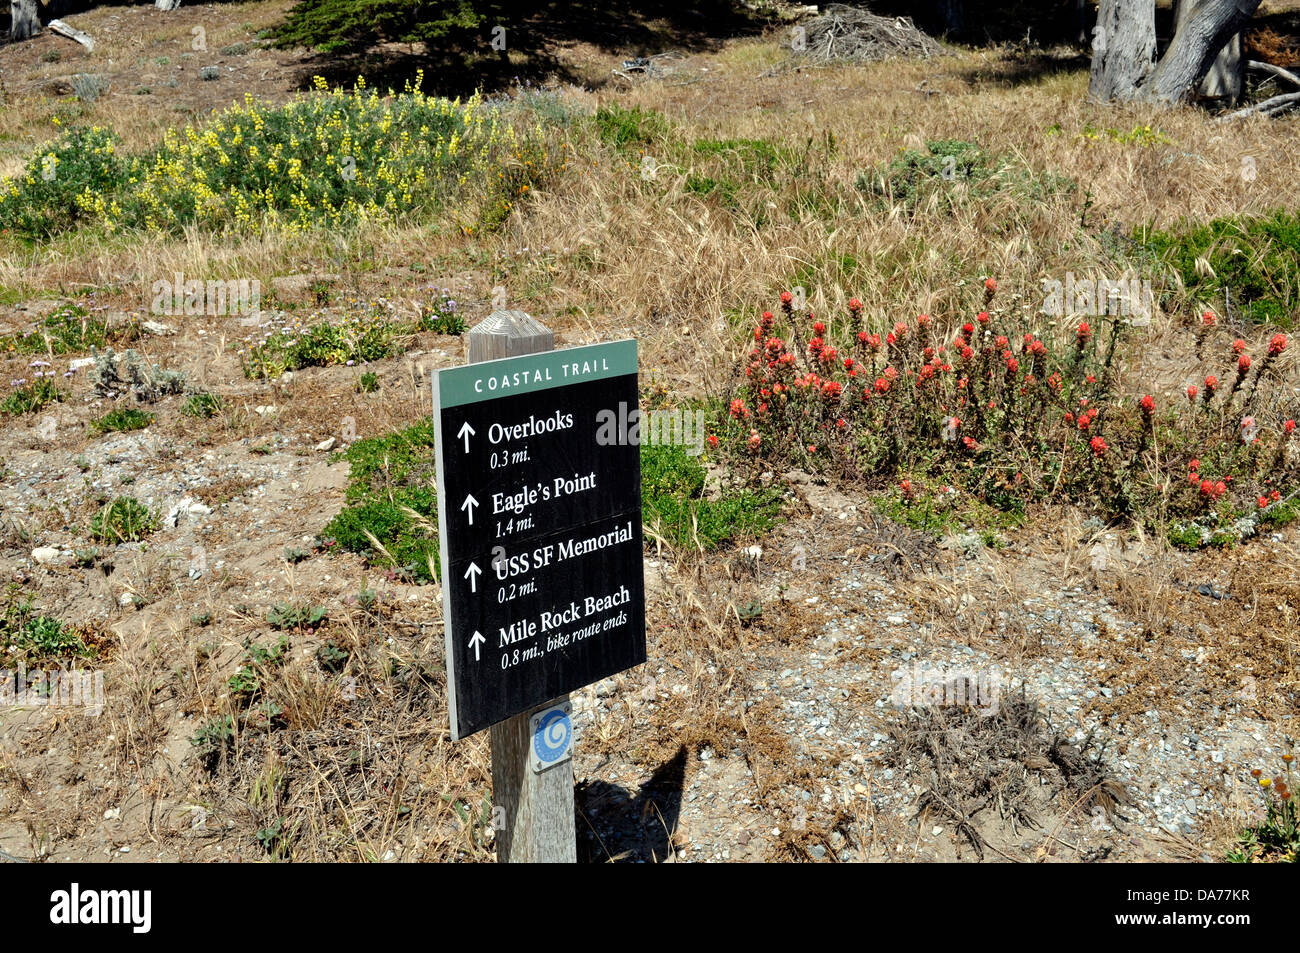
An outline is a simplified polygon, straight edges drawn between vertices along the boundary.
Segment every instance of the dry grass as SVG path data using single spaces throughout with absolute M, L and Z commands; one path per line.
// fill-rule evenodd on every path
M 740 345 L 732 320 L 761 311 L 804 270 L 810 308 L 832 314 L 857 295 L 875 319 L 892 322 L 925 311 L 950 324 L 967 317 L 984 274 L 999 277 L 999 303 L 1016 315 L 1038 310 L 1041 280 L 1068 272 L 1119 279 L 1104 230 L 1293 206 L 1300 159 L 1292 146 L 1299 119 L 1247 122 L 1226 131 L 1195 110 L 1106 109 L 1085 103 L 1086 73 L 1034 73 L 1017 54 L 964 50 L 949 58 L 762 75 L 785 56 L 778 38 L 738 41 L 678 63 L 673 82 L 646 81 L 618 92 L 564 94 L 579 112 L 603 101 L 661 111 L 672 131 L 628 152 L 601 142 L 584 119 L 566 130 L 577 158 L 497 232 L 471 238 L 447 229 L 374 223 L 352 236 L 187 236 L 107 239 L 73 236 L 33 254 L 5 246 L 0 286 L 21 298 L 103 289 L 102 303 L 131 312 L 147 308 L 149 280 L 160 274 L 260 277 L 307 272 L 339 273 L 347 293 L 414 298 L 429 280 L 460 275 L 471 310 L 485 310 L 494 286 L 557 330 L 563 343 L 627 333 L 639 337 L 645 367 L 677 394 L 715 394 L 732 375 Z M 266 641 L 260 616 L 236 610 L 256 580 L 239 572 L 208 582 L 199 602 L 161 557 L 141 557 L 112 582 L 160 606 L 123 626 L 115 647 L 106 731 L 63 720 L 34 731 L 32 750 L 54 739 L 82 760 L 109 763 L 123 798 L 131 783 L 175 809 L 152 822 L 151 835 L 193 857 L 214 859 L 228 820 L 247 856 L 320 860 L 489 859 L 492 840 L 481 811 L 491 783 L 486 738 L 449 743 L 437 599 L 335 610 L 319 632 L 292 634 L 289 660 L 263 675 L 284 725 L 270 732 L 242 724 L 210 774 L 192 768 L 190 737 L 210 720 L 242 711 L 228 689 L 246 638 Z M 741 751 L 760 809 L 784 831 L 774 856 L 806 859 L 815 844 L 879 857 L 900 834 L 866 799 L 801 814 L 804 794 L 847 755 L 832 741 L 791 739 L 778 701 L 756 689 L 766 660 L 811 638 L 817 621 L 789 602 L 744 625 L 741 614 L 758 584 L 748 569 L 666 553 L 672 584 L 651 596 L 651 655 L 666 671 L 620 677 L 614 701 L 583 737 L 583 750 L 654 771 L 686 751 L 685 778 L 700 750 Z M 1212 602 L 1185 590 L 1180 559 L 1146 540 L 1134 544 L 1152 557 L 1133 573 L 1095 573 L 1076 515 L 1055 510 L 1030 514 L 1044 528 L 1035 553 L 1061 581 L 1095 584 L 1166 646 L 1159 656 L 1113 645 L 1113 676 L 1133 686 L 1124 703 L 1138 705 L 1173 672 L 1180 647 L 1207 645 L 1224 689 L 1237 689 L 1243 664 L 1256 674 L 1260 698 L 1297 685 L 1299 586 L 1294 552 L 1235 565 L 1235 554 L 1205 556 L 1205 573 L 1226 568 L 1233 601 Z M 243 381 L 229 348 L 244 332 L 230 319 L 200 340 L 187 320 L 176 338 L 148 342 L 154 360 L 186 363 L 199 383 L 226 398 L 226 411 L 207 421 L 162 414 L 156 428 L 170 439 L 252 446 L 288 434 L 303 455 L 350 417 L 362 436 L 399 428 L 429 412 L 419 363 L 444 364 L 458 356 L 445 351 L 383 363 L 380 396 L 358 395 L 342 371 L 306 372 L 275 386 Z M 1023 599 L 1036 581 L 997 559 L 973 602 L 912 535 L 878 526 L 866 545 L 886 554 L 917 620 L 933 622 L 938 637 L 969 645 L 1000 645 L 1012 660 L 1043 651 L 1027 624 Z M 860 174 L 932 139 L 970 139 L 1025 173 L 1066 172 L 1085 189 L 1032 202 L 1001 195 L 883 206 L 855 186 Z M 1158 314 L 1140 350 L 1140 372 L 1171 388 L 1192 372 L 1183 315 Z M 91 804 L 52 811 L 33 793 L 53 779 L 39 766 L 31 779 L 11 769 L 0 782 L 56 841 L 88 832 L 96 820 Z M 791 150 L 798 160 L 768 179 L 690 149 L 698 139 L 764 139 Z M 86 116 L 116 126 L 133 148 L 149 144 L 177 117 L 111 96 Z M 33 94 L 0 110 L 0 132 L 36 146 L 56 105 Z M 25 552 L 43 530 L 85 518 L 69 505 L 40 522 L 0 516 L 0 545 Z M 735 176 L 751 204 L 740 209 L 686 187 L 691 175 Z M 1172 142 L 1148 146 L 1081 139 L 1085 127 L 1128 129 L 1151 124 Z M 257 482 L 230 474 L 199 494 L 212 505 L 238 499 Z M 275 0 L 240 7 L 257 26 L 287 5 Z M 367 584 L 354 562 L 330 567 L 357 590 Z M 329 642 L 346 660 L 328 671 L 314 653 Z M 293 597 L 309 601 L 318 594 L 312 578 L 297 578 Z M 85 439 L 69 426 L 55 447 L 72 453 Z M 187 622 L 196 608 L 215 615 L 211 630 Z M 1241 155 L 1256 157 L 1256 179 L 1241 176 Z M 1082 802 L 1100 778 L 1066 788 Z M 655 175 L 643 178 L 640 151 L 657 159 Z M 1277 363 L 1293 379 L 1299 348 Z M 67 405 L 57 411 L 80 421 L 91 410 Z M 103 10 L 76 21 L 93 34 Z M 254 412 L 274 402 L 276 417 Z

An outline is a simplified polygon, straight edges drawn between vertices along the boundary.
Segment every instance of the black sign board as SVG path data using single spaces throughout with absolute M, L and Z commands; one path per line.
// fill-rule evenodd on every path
M 639 663 L 646 660 L 639 446 L 610 420 L 627 420 L 627 408 L 638 407 L 636 341 L 629 340 L 485 362 L 439 371 L 434 379 L 439 524 L 451 731 L 456 740 Z

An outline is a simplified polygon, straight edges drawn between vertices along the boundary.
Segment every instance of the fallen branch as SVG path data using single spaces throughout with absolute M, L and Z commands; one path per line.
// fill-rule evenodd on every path
M 1214 121 L 1222 123 L 1255 115 L 1275 116 L 1295 106 L 1300 104 L 1300 91 L 1276 96 L 1258 103 L 1219 117 Z
M 47 28 L 54 33 L 75 41 L 82 45 L 89 51 L 94 51 L 94 40 L 90 35 L 76 28 L 72 27 L 59 19 L 54 19 L 47 24 Z
M 1270 63 L 1251 60 L 1246 62 L 1247 68 L 1256 70 L 1266 72 L 1278 78 L 1285 80 L 1295 86 L 1300 87 L 1300 77 L 1288 70 Z

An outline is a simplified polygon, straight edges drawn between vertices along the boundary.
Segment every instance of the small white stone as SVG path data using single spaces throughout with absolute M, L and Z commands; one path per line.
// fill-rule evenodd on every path
M 31 556 L 36 563 L 43 565 L 59 560 L 63 551 L 56 547 L 38 547 L 32 551 Z
M 318 452 L 329 452 L 337 445 L 337 438 L 331 437 L 317 444 L 315 448 Z

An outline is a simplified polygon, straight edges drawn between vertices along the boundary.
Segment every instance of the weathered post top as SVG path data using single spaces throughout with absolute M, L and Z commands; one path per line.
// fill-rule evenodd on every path
M 522 310 L 499 310 L 493 312 L 468 332 L 469 344 L 469 362 L 474 363 L 553 350 L 554 346 L 554 336 L 551 330 Z

